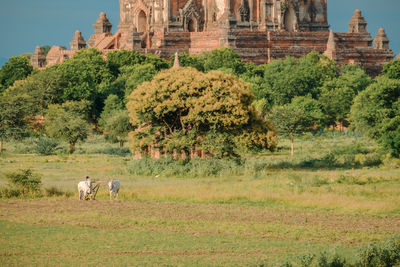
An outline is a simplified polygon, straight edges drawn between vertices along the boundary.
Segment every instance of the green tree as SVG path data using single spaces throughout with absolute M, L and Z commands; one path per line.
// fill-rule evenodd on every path
M 160 57 L 150 53 L 149 53 L 145 55 L 145 58 L 143 63 L 147 64 L 151 64 L 155 67 L 157 71 L 161 71 L 160 70 L 169 68 L 169 65 L 167 61 L 161 58 Z
M 321 93 L 320 88 L 324 81 L 338 76 L 338 67 L 334 62 L 316 52 L 313 52 L 299 59 L 288 57 L 284 60 L 276 60 L 266 65 L 262 84 L 261 83 L 256 94 L 258 98 L 267 98 L 268 102 L 273 106 L 278 105 L 284 105 L 290 103 L 293 98 L 297 96 L 303 96 L 310 95 L 315 99 L 317 99 Z
M 399 59 L 392 61 L 385 64 L 383 69 L 382 71 L 383 75 L 384 75 L 392 79 L 400 79 L 400 59 Z
M 13 94 L 27 94 L 31 96 L 35 104 L 35 113 L 42 114 L 49 104 L 60 103 L 62 102 L 63 90 L 63 86 L 64 82 L 61 75 L 58 71 L 56 67 L 50 67 L 40 71 L 34 73 L 21 83 L 18 83 L 13 89 Z
M 0 154 L 3 149 L 3 142 L 12 139 L 18 139 L 26 135 L 29 131 L 30 119 L 33 114 L 32 114 L 34 99 L 30 96 L 26 94 L 14 94 L 7 92 L 0 96 Z
M 292 103 L 282 106 L 278 106 L 274 107 L 268 116 L 280 135 L 289 137 L 291 147 L 290 152 L 293 157 L 294 153 L 294 140 L 295 136 L 311 130 L 311 128 L 322 121 L 324 117 L 318 102 L 310 97 L 298 97 L 293 99 Z
M 45 131 L 50 137 L 67 141 L 69 144 L 69 152 L 72 153 L 75 151 L 76 143 L 81 140 L 82 141 L 86 139 L 90 130 L 90 126 L 86 119 L 87 119 L 88 102 L 86 101 L 74 102 L 76 101 L 68 101 L 61 105 L 59 104 L 54 104 L 50 105 L 46 113 L 45 120 Z
M 125 109 L 123 101 L 116 95 L 110 94 L 107 98 L 104 103 L 104 108 L 99 118 L 98 122 L 100 130 L 104 132 L 106 132 L 106 136 L 109 136 L 107 135 L 107 131 L 106 129 L 109 117 L 113 116 L 113 113 L 117 111 L 121 111 L 121 110 Z M 115 141 L 115 138 L 112 140 Z
M 206 71 L 224 69 L 224 70 L 231 69 L 231 72 L 238 75 L 244 73 L 245 71 L 244 63 L 240 59 L 238 54 L 234 52 L 232 48 L 224 48 L 216 49 L 211 51 L 204 54 L 204 70 Z
M 352 106 L 355 95 L 354 91 L 348 87 L 340 87 L 336 85 L 334 81 L 329 82 L 324 84 L 321 95 L 319 100 L 327 117 L 326 124 L 329 126 L 336 126 L 337 121 L 346 128 L 349 124 L 348 120 L 351 106 Z
M 129 66 L 133 66 L 137 64 L 142 64 L 145 60 L 145 56 L 144 56 L 140 53 L 136 51 L 120 50 L 116 51 L 114 51 L 107 54 L 107 58 L 106 63 L 112 74 L 116 77 L 121 73 L 120 69 L 123 67 Z
M 135 65 L 131 67 L 126 67 L 122 69 L 123 74 L 126 79 L 125 90 L 125 96 L 129 96 L 131 93 L 133 91 L 141 84 L 146 81 L 151 81 L 155 75 L 159 72 L 153 64 L 144 64 L 140 65 Z
M 355 129 L 365 133 L 370 137 L 376 140 L 385 147 L 390 149 L 393 155 L 399 156 L 398 145 L 398 132 L 396 132 L 398 128 L 398 118 L 400 115 L 400 80 L 396 79 L 391 79 L 385 76 L 381 76 L 376 79 L 376 83 L 371 84 L 367 89 L 359 93 L 359 95 L 355 98 L 354 103 L 351 109 L 351 120 Z
M 15 81 L 22 80 L 29 76 L 33 72 L 33 68 L 29 60 L 26 56 L 16 56 L 10 58 L 8 62 L 0 69 L 0 94 L 9 87 L 14 84 Z
M 121 149 L 127 140 L 128 133 L 133 130 L 133 129 L 130 123 L 130 118 L 127 110 L 122 109 L 120 110 L 116 110 L 111 113 L 106 117 L 104 118 L 103 127 L 106 137 L 110 140 L 119 142 Z
M 319 98 L 320 103 L 327 118 L 327 126 L 336 126 L 337 122 L 346 127 L 349 125 L 349 120 L 350 109 L 353 103 L 353 98 L 357 95 L 359 91 L 363 91 L 368 86 L 372 83 L 372 79 L 357 65 L 344 65 L 340 76 L 325 81 L 321 88 L 321 94 Z
M 62 101 L 73 101 L 88 100 L 90 103 L 90 111 L 92 115 L 98 116 L 102 110 L 104 101 L 111 91 L 111 85 L 115 77 L 110 72 L 103 58 L 102 54 L 99 50 L 92 48 L 94 49 L 82 50 L 78 52 L 70 59 L 57 66 L 57 68 L 61 75 L 62 79 L 65 83 L 63 86 L 63 92 Z
M 400 156 L 400 109 L 398 108 L 396 113 L 398 114 L 394 117 L 390 119 L 385 119 L 382 123 L 382 127 L 380 131 L 381 135 L 381 137 L 379 141 L 384 148 L 391 153 L 392 156 L 399 158 Z M 400 105 L 400 102 L 397 103 Z
M 264 124 L 264 128 L 253 127 L 252 122 L 260 121 L 251 105 L 253 97 L 246 84 L 233 75 L 227 75 L 217 71 L 204 74 L 192 68 L 179 68 L 160 72 L 151 82 L 145 82 L 132 92 L 127 105 L 132 124 L 136 130 L 130 133 L 131 152 L 144 151 L 150 147 L 171 153 L 175 152 L 188 154 L 192 150 L 203 150 L 212 151 L 215 156 L 234 156 L 236 147 L 253 146 L 272 148 L 276 145 L 272 129 L 268 128 L 268 124 Z M 237 142 L 238 139 L 250 141 L 246 144 Z M 211 144 L 213 139 L 214 146 L 206 148 L 206 144 Z M 220 140 L 220 143 L 216 145 L 215 140 Z M 222 148 L 220 144 L 225 144 Z
M 178 55 L 179 59 L 179 62 L 181 67 L 191 67 L 195 68 L 200 71 L 204 72 L 204 57 L 198 56 L 192 56 L 187 53 L 182 53 Z M 172 55 L 170 59 L 170 67 L 172 67 L 174 63 L 175 57 L 175 55 Z

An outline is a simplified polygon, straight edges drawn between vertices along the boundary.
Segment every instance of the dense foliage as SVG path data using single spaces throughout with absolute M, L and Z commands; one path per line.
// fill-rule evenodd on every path
M 30 63 L 29 59 L 25 56 L 16 56 L 10 58 L 8 62 L 2 67 L 0 69 L 0 94 L 9 87 L 14 84 L 15 81 L 22 80 L 32 73 L 33 69 L 32 65 Z
M 132 151 L 143 152 L 150 148 L 159 150 L 170 154 L 175 153 L 182 153 L 186 155 L 198 150 L 210 152 L 218 157 L 235 156 L 237 147 L 249 148 L 254 147 L 273 149 L 276 145 L 272 129 L 267 122 L 263 122 L 258 116 L 251 104 L 253 97 L 246 84 L 234 76 L 216 72 L 204 74 L 192 68 L 179 68 L 161 72 L 150 82 L 145 82 L 140 86 L 129 96 L 128 109 L 130 113 L 132 125 L 137 129 L 130 134 Z
M 310 97 L 297 97 L 292 100 L 292 102 L 283 106 L 277 106 L 272 109 L 269 115 L 269 119 L 273 122 L 279 133 L 288 137 L 289 137 L 291 144 L 291 154 L 293 157 L 294 151 L 294 139 L 295 135 L 301 134 L 310 130 L 312 126 L 318 125 L 322 121 L 324 116 L 321 110 L 320 105 L 318 102 Z
M 45 120 L 45 131 L 50 137 L 67 141 L 70 145 L 70 153 L 74 153 L 76 143 L 80 140 L 85 140 L 90 132 L 90 126 L 85 118 L 87 118 L 88 102 L 86 101 L 75 102 L 73 101 L 69 101 L 61 105 L 57 104 L 50 105 L 46 113 Z
M 376 83 L 372 84 L 364 91 L 359 94 L 355 99 L 352 111 L 353 126 L 361 131 L 365 132 L 369 136 L 377 140 L 392 153 L 393 156 L 400 157 L 400 119 L 400 80 L 390 78 L 385 76 L 377 77 Z
M 168 79 L 155 81 L 161 70 L 171 68 L 175 55 L 168 62 L 152 54 L 143 55 L 138 52 L 125 50 L 108 53 L 105 60 L 101 52 L 95 49 L 81 50 L 70 59 L 58 65 L 34 72 L 26 56 L 12 57 L 0 70 L 0 103 L 5 103 L 0 106 L 0 145 L 4 141 L 25 136 L 33 129 L 37 131 L 42 127 L 41 116 L 49 113 L 49 107 L 59 106 L 66 102 L 85 100 L 88 106 L 88 116 L 83 120 L 95 124 L 95 129 L 103 131 L 110 141 L 119 141 L 122 145 L 131 126 L 127 124 L 127 114 L 124 107 L 130 95 L 137 95 L 142 85 L 155 87 L 145 89 L 157 96 L 150 100 L 155 101 L 149 112 L 140 121 L 143 125 L 134 127 L 146 128 L 148 116 L 162 110 L 167 118 L 162 117 L 167 123 L 153 124 L 151 137 L 144 138 L 146 130 L 136 133 L 145 144 L 142 148 L 153 142 L 160 143 L 156 133 L 172 132 L 175 137 L 160 146 L 169 151 L 185 150 L 187 154 L 201 143 L 202 149 L 222 152 L 219 156 L 236 154 L 231 148 L 239 146 L 242 150 L 267 148 L 265 141 L 273 143 L 271 136 L 253 135 L 276 127 L 281 135 L 294 137 L 324 127 L 344 129 L 350 125 L 376 139 L 393 155 L 399 155 L 399 109 L 397 89 L 400 76 L 399 60 L 387 63 L 383 69 L 382 76 L 372 80 L 358 65 L 345 65 L 341 67 L 316 51 L 298 59 L 290 57 L 258 66 L 252 63 L 244 63 L 231 48 L 222 48 L 194 57 L 186 53 L 179 54 L 180 66 L 196 68 L 197 72 L 184 77 L 179 73 L 167 83 Z M 241 99 L 248 111 L 247 127 L 240 121 L 241 129 L 232 131 L 226 122 L 238 123 L 231 119 L 234 104 L 228 105 L 232 101 L 224 90 L 236 97 L 237 87 L 227 88 L 239 82 L 253 93 Z M 107 98 L 111 95 L 118 107 L 108 107 L 116 112 L 107 111 Z M 184 112 L 191 104 L 197 112 L 190 116 Z M 165 92 L 157 95 L 154 88 L 164 88 Z M 265 118 L 271 118 L 275 125 L 266 124 Z M 201 103 L 190 103 L 195 98 L 203 99 Z M 230 75 L 215 74 L 214 69 Z M 197 116 L 203 118 L 196 123 Z M 157 127 L 167 127 L 160 131 Z M 184 67 L 179 72 L 186 72 Z
M 124 107 L 118 96 L 114 95 L 110 95 L 106 100 L 104 109 L 99 120 L 99 126 L 106 136 L 108 140 L 120 143 L 120 147 L 124 147 L 123 146 L 127 139 L 128 134 L 132 129 L 130 122 L 130 118 L 127 111 Z
M 22 137 L 26 135 L 29 129 L 30 120 L 30 116 L 32 113 L 32 104 L 34 100 L 31 95 L 25 94 L 15 94 L 11 93 L 7 93 L 0 97 L 0 154 L 2 151 L 3 142 L 12 139 L 17 139 Z
M 12 191 L 15 194 L 20 194 L 23 196 L 39 194 L 41 189 L 41 177 L 37 174 L 33 173 L 31 169 L 22 169 L 15 172 L 9 173 L 5 175 L 10 184 L 9 187 L 12 188 L 6 191 L 8 192 Z

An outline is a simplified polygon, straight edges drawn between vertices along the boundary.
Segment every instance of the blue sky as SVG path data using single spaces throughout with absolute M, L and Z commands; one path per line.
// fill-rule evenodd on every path
M 0 53 L 0 61 L 15 55 L 19 55 L 23 53 L 32 53 L 37 45 L 63 45 L 69 47 L 69 43 L 72 39 L 75 31 L 80 29 L 86 41 L 93 32 L 93 25 L 101 11 L 105 11 L 113 26 L 113 32 L 119 23 L 119 0 L 70 0 L 66 1 L 52 0 L 0 0 L 0 28 L 1 32 Z M 381 26 L 385 29 L 388 36 L 391 41 L 390 46 L 394 51 L 396 55 L 400 53 L 400 20 L 399 16 L 400 0 L 328 0 L 328 19 L 332 29 L 336 32 L 348 32 L 348 22 L 352 16 L 355 9 L 360 9 L 368 23 L 368 30 L 374 38 L 377 31 Z

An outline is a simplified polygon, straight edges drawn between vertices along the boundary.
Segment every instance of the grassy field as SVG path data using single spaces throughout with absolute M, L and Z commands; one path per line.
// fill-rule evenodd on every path
M 362 137 L 331 135 L 322 137 L 305 137 L 296 143 L 296 153 L 294 158 L 289 157 L 288 144 L 284 139 L 277 152 L 251 155 L 245 164 L 220 172 L 214 177 L 192 177 L 188 175 L 177 175 L 173 177 L 164 173 L 149 176 L 133 175 L 132 169 L 136 166 L 129 157 L 104 154 L 117 148 L 104 142 L 101 137 L 92 136 L 86 143 L 80 145 L 76 155 L 61 154 L 49 156 L 40 156 L 33 153 L 33 143 L 28 140 L 22 143 L 5 145 L 6 151 L 0 158 L 0 186 L 8 186 L 4 173 L 23 168 L 29 168 L 42 175 L 43 188 L 56 187 L 65 192 L 71 192 L 71 197 L 45 197 L 38 199 L 0 199 L 0 266 L 80 266 L 84 265 L 131 266 L 278 266 L 286 262 L 297 262 L 299 256 L 307 252 L 336 251 L 346 257 L 350 262 L 355 260 L 357 252 L 362 245 L 369 242 L 379 242 L 400 232 L 400 162 L 387 158 L 374 144 Z M 96 201 L 79 201 L 76 189 L 77 184 L 86 174 L 97 180 L 119 179 L 122 186 L 119 201 L 109 201 L 106 188 L 102 186 Z

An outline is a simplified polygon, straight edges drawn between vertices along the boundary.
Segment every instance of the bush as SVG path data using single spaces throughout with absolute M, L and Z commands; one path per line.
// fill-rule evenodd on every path
M 400 236 L 395 236 L 380 244 L 368 244 L 362 248 L 359 254 L 359 260 L 357 266 L 369 267 L 378 266 L 383 266 L 387 267 L 392 266 L 397 266 L 400 262 Z
M 57 197 L 64 196 L 69 197 L 73 194 L 70 192 L 65 192 L 58 188 L 53 186 L 54 187 L 46 188 L 45 187 L 46 196 L 51 197 Z
M 17 198 L 21 196 L 22 194 L 22 193 L 19 189 L 11 188 L 3 188 L 1 189 L 0 190 L 0 198 Z
M 332 267 L 342 267 L 346 266 L 359 267 L 386 267 L 399 266 L 400 262 L 400 236 L 398 235 L 392 237 L 381 243 L 375 244 L 368 244 L 361 248 L 354 263 L 349 263 L 345 257 L 335 252 L 322 251 L 320 254 L 308 253 L 301 255 L 295 260 L 295 264 L 283 265 L 281 266 L 305 266 Z
M 32 195 L 39 195 L 41 190 L 41 178 L 39 175 L 35 174 L 29 169 L 24 169 L 11 173 L 5 174 L 6 178 L 10 181 L 11 187 L 13 187 L 20 191 L 23 196 Z
M 359 154 L 355 156 L 355 160 L 360 166 L 364 166 L 369 167 L 378 166 L 382 163 L 381 156 L 377 153 L 372 153 L 370 154 Z
M 46 137 L 40 137 L 36 142 L 36 146 L 35 150 L 37 154 L 44 155 L 53 155 L 55 154 L 55 150 L 58 144 L 57 142 L 50 138 Z
M 97 151 L 97 153 L 107 154 L 110 155 L 123 156 L 127 156 L 131 154 L 129 148 L 109 147 L 107 147 L 103 149 Z
M 167 158 L 155 160 L 148 158 L 142 158 L 144 159 L 135 160 L 131 162 L 128 168 L 128 172 L 133 175 L 142 176 L 156 176 L 160 175 L 164 177 L 205 177 L 225 175 L 235 175 L 239 173 L 239 169 L 240 163 L 233 160 L 217 159 L 213 158 L 201 159 L 194 159 L 190 161 L 178 160 L 174 160 L 171 158 Z

